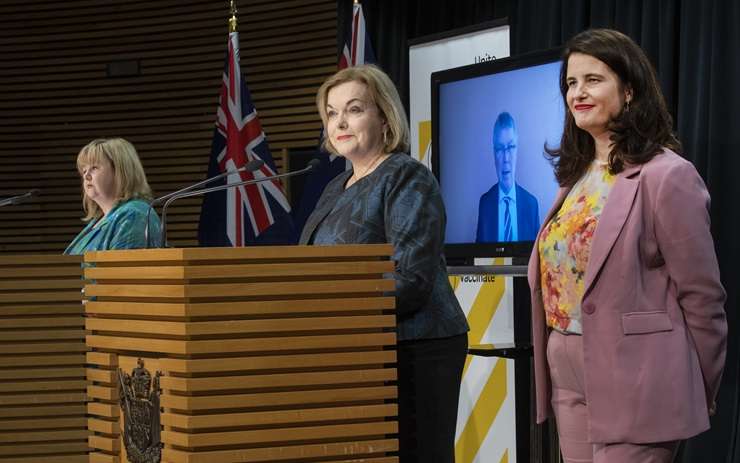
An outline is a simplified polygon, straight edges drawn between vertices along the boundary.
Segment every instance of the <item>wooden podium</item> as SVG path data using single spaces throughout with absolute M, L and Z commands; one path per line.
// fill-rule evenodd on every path
M 127 462 L 126 448 L 132 436 L 120 405 L 119 377 L 124 379 L 124 403 L 133 418 L 162 405 L 161 425 L 151 429 L 150 437 L 161 432 L 161 461 L 172 463 L 297 462 L 397 463 L 398 442 L 394 281 L 382 274 L 393 271 L 391 245 L 361 245 L 357 246 L 307 246 L 169 249 L 91 252 L 84 259 L 95 266 L 85 269 L 86 295 L 92 299 L 85 306 L 87 328 L 89 397 L 90 462 Z M 148 392 L 131 395 L 131 384 L 153 385 L 159 371 L 160 397 Z M 137 453 L 144 447 L 140 426 Z M 141 358 L 143 367 L 133 372 Z
M 0 257 L 0 463 L 82 463 L 88 461 L 88 435 L 86 414 L 85 340 L 83 308 L 80 302 L 80 291 L 82 287 L 81 256 L 16 255 Z

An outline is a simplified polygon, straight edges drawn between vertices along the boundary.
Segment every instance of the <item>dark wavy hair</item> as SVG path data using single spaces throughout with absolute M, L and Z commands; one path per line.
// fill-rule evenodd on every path
M 568 107 L 567 94 L 568 88 L 567 84 L 568 60 L 572 53 L 581 53 L 595 57 L 607 65 L 619 78 L 622 89 L 631 88 L 631 98 L 629 104 L 609 124 L 613 145 L 608 157 L 609 169 L 612 174 L 620 173 L 626 166 L 646 163 L 665 147 L 677 152 L 681 150 L 680 143 L 673 133 L 672 118 L 668 110 L 653 68 L 647 56 L 635 42 L 623 33 L 608 29 L 590 29 L 577 34 L 567 42 L 563 50 L 560 77 L 560 86 L 566 112 L 563 135 L 559 147 L 551 148 L 545 145 L 545 150 L 555 169 L 555 176 L 561 186 L 572 186 L 585 172 L 595 156 L 595 144 L 590 134 L 578 127 Z

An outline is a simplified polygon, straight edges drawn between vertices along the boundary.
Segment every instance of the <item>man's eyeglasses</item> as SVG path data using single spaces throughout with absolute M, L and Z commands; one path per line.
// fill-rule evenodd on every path
M 494 151 L 499 154 L 504 154 L 502 153 L 507 152 L 510 154 L 512 153 L 516 150 L 517 146 L 516 144 L 510 144 L 505 146 L 503 145 L 495 145 L 494 147 Z

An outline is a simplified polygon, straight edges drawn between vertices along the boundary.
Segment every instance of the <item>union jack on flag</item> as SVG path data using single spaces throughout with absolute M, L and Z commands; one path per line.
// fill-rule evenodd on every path
M 242 181 L 267 178 L 276 175 L 276 168 L 249 92 L 240 72 L 239 38 L 237 32 L 230 32 L 227 57 L 223 76 L 208 172 L 209 177 L 225 172 L 235 171 L 225 178 L 225 183 L 236 183 Z M 260 183 L 232 188 L 208 194 L 203 201 L 199 229 L 199 241 L 202 246 L 243 246 L 249 244 L 292 244 L 295 240 L 295 233 L 290 213 L 291 208 L 279 180 L 266 180 Z M 265 162 L 256 172 L 234 172 L 256 158 Z
M 365 19 L 361 3 L 354 3 L 351 28 L 351 35 L 349 39 L 345 44 L 340 57 L 338 66 L 340 70 L 348 67 L 360 65 L 367 63 L 374 63 L 375 59 L 371 44 L 365 28 Z

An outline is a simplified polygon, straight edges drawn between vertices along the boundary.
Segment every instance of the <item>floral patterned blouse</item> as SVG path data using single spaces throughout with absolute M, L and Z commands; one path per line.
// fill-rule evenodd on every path
M 584 291 L 584 277 L 590 254 L 592 238 L 615 178 L 609 173 L 607 164 L 596 159 L 586 173 L 572 188 L 559 210 L 543 230 L 539 240 L 540 266 L 543 302 L 548 326 L 561 332 L 582 334 L 581 315 L 581 301 Z

